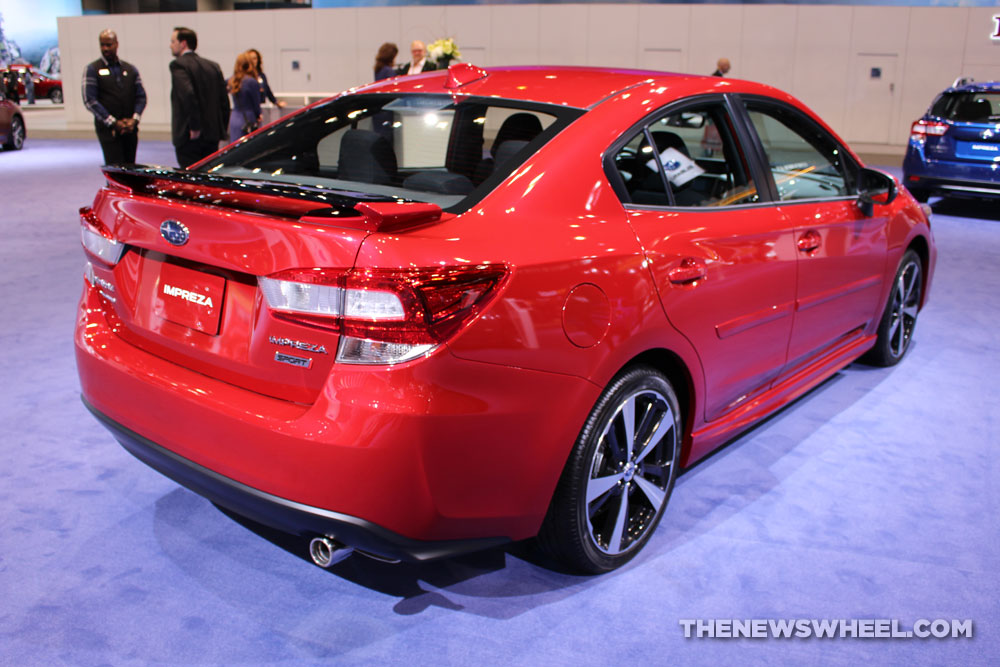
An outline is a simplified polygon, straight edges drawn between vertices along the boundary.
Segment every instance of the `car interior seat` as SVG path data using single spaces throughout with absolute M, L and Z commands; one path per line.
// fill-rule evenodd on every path
M 395 154 L 389 139 L 371 130 L 352 129 L 345 132 L 340 145 L 338 164 L 338 177 L 342 179 L 375 184 L 391 184 L 396 177 L 398 168 Z
M 671 147 L 690 159 L 691 156 L 689 150 L 683 139 L 676 133 L 669 131 L 650 131 L 656 147 L 657 157 Z M 683 206 L 691 206 L 700 205 L 703 200 L 707 198 L 707 194 L 698 192 L 692 186 L 696 179 L 680 185 L 668 182 L 674 196 L 675 204 Z M 660 178 L 659 173 L 646 175 L 643 186 L 657 186 L 654 180 Z
M 543 128 L 539 119 L 535 114 L 521 112 L 511 115 L 503 122 L 498 131 L 490 150 L 490 156 L 482 160 L 477 167 L 472 181 L 477 185 L 486 180 L 493 172 L 495 168 L 501 161 L 498 156 L 505 143 L 513 142 L 522 142 L 516 151 L 504 150 L 506 160 L 541 133 Z

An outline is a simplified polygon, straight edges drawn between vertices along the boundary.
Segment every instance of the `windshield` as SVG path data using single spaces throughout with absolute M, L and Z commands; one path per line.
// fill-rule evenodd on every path
M 266 131 L 243 139 L 197 170 L 245 180 L 252 179 L 434 203 L 455 213 L 473 205 L 583 111 L 571 108 L 488 98 L 470 98 L 457 101 L 449 95 L 400 95 L 376 94 L 343 96 L 294 115 Z
M 1000 92 L 962 92 L 958 93 L 945 93 L 932 105 L 931 114 L 948 120 L 963 122 L 979 122 L 984 123 L 1000 121 Z

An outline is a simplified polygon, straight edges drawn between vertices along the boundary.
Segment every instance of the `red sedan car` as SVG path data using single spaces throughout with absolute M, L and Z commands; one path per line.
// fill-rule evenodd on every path
M 927 213 L 889 176 L 866 168 L 833 132 L 798 101 L 768 86 L 736 80 L 648 72 L 575 68 L 479 68 L 459 63 L 444 71 L 383 81 L 322 102 L 247 136 L 187 171 L 137 167 L 106 168 L 107 184 L 80 216 L 88 261 L 75 338 L 84 402 L 126 448 L 146 463 L 224 507 L 308 539 L 314 561 L 327 566 L 353 550 L 383 560 L 424 560 L 532 537 L 572 570 L 596 573 L 619 567 L 644 547 L 664 513 L 678 471 L 862 356 L 880 366 L 897 363 L 908 348 L 931 281 L 936 253 Z
M 16 73 L 18 77 L 18 94 L 22 100 L 26 99 L 26 91 L 24 83 L 25 72 L 30 72 L 34 83 L 34 94 L 36 99 L 48 99 L 54 104 L 62 104 L 64 100 L 63 95 L 62 81 L 41 73 L 34 69 L 29 65 L 17 64 L 9 66 L 8 71 Z

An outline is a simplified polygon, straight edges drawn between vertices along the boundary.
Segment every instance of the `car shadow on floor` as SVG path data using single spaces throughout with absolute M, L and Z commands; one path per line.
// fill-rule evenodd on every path
M 931 202 L 932 209 L 935 214 L 946 215 L 957 217 L 972 218 L 1000 221 L 1000 208 L 995 200 L 960 199 L 954 198 L 942 198 Z
M 593 578 L 565 573 L 536 547 L 532 539 L 466 555 L 420 563 L 396 563 L 382 562 L 357 553 L 326 569 L 332 575 L 378 593 L 401 599 L 392 608 L 399 615 L 418 614 L 432 607 L 461 611 L 497 618 L 511 618 L 538 605 L 538 595 L 551 602 L 553 592 L 558 599 L 571 593 L 567 589 Z M 216 505 L 221 512 L 245 528 L 313 566 L 309 554 L 309 540 L 304 537 L 288 534 L 261 524 Z M 522 601 L 512 605 L 512 600 Z

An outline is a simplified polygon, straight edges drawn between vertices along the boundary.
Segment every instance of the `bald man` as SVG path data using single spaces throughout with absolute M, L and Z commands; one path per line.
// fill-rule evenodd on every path
M 720 77 L 724 77 L 730 69 L 730 61 L 726 58 L 720 58 L 717 63 L 717 68 L 715 72 L 713 72 L 712 76 Z
M 419 40 L 414 40 L 411 44 L 411 61 L 400 66 L 397 70 L 397 74 L 405 75 L 408 74 L 418 74 L 422 72 L 432 71 L 437 69 L 436 63 L 427 58 L 427 54 L 425 44 Z
M 86 108 L 95 116 L 95 130 L 103 151 L 105 164 L 130 164 L 135 162 L 137 147 L 139 121 L 146 104 L 147 98 L 138 70 L 132 65 L 119 59 L 117 55 L 118 41 L 116 33 L 111 30 L 103 30 L 99 36 L 101 58 L 89 64 L 85 69 L 83 81 L 83 97 Z

